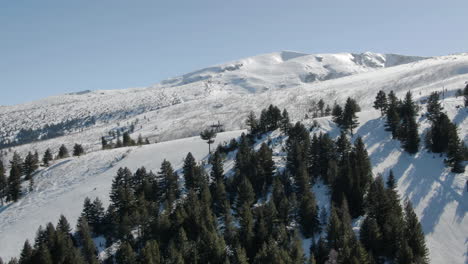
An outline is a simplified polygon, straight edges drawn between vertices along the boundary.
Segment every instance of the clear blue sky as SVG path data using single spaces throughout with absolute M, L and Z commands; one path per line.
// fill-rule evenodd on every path
M 468 0 L 454 1 L 369 1 L 310 1 L 238 0 L 234 1 L 216 0 L 181 1 L 173 0 L 81 0 L 77 1 L 51 0 L 0 0 L 0 105 L 10 105 L 29 101 L 56 94 L 85 90 L 114 89 L 146 86 L 168 78 L 207 66 L 258 54 L 284 50 L 291 50 L 311 53 L 375 51 L 430 56 L 468 51 Z

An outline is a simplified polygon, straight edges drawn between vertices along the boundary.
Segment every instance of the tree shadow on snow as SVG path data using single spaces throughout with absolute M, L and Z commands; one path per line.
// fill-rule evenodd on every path
M 392 169 L 401 189 L 406 189 L 404 199 L 409 197 L 415 208 L 425 199 L 426 204 L 420 218 L 423 229 L 426 234 L 433 232 L 435 227 L 444 211 L 446 206 L 454 201 L 458 202 L 456 219 L 453 221 L 461 222 L 467 210 L 467 206 L 464 202 L 467 196 L 465 191 L 463 197 L 455 191 L 452 187 L 456 174 L 450 173 L 443 163 L 443 159 L 439 158 L 439 154 L 427 153 L 422 147 L 417 154 L 413 155 L 400 151 L 401 147 L 400 142 L 391 138 L 391 133 L 384 130 L 384 123 L 380 117 L 369 121 L 358 129 L 356 134 L 361 135 L 369 151 L 369 156 L 373 167 L 387 161 L 395 165 L 384 169 L 384 178 L 388 176 L 388 171 Z

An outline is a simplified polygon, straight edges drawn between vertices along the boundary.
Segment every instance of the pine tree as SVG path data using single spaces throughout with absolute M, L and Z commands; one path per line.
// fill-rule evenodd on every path
M 320 99 L 317 104 L 318 108 L 319 112 L 320 110 L 320 115 L 321 117 L 324 116 L 324 112 L 325 102 L 324 103 L 323 99 Z
M 439 117 L 440 114 L 443 109 L 439 102 L 439 93 L 437 92 L 433 92 L 429 97 L 427 103 L 427 115 L 428 119 L 432 122 L 436 122 L 436 121 Z
M 84 147 L 83 149 L 82 145 L 78 144 L 75 144 L 73 150 L 73 156 L 80 156 L 84 154 Z
M 88 221 L 85 217 L 81 217 L 78 222 L 77 229 L 81 246 L 81 250 L 84 257 L 87 263 L 93 264 L 97 264 L 98 262 L 97 256 L 96 253 L 96 248 L 92 239 L 90 229 L 88 225 Z
M 109 147 L 108 142 L 104 136 L 102 136 L 101 139 L 101 143 L 102 149 L 107 149 Z
M 404 135 L 405 135 L 405 139 L 403 143 L 403 147 L 408 153 L 413 154 L 417 153 L 419 146 L 420 140 L 418 132 L 418 126 L 416 122 L 414 117 L 408 117 L 404 119 L 403 123 L 404 123 L 408 124 L 403 126 L 406 127 Z
M 223 161 L 220 153 L 218 152 L 220 151 L 216 151 L 213 156 L 210 160 L 211 168 L 211 172 L 210 174 L 211 178 L 215 183 L 223 180 L 224 176 Z
M 144 143 L 143 138 L 141 134 L 139 134 L 137 140 L 137 145 L 143 145 Z
M 12 163 L 12 166 L 10 170 L 10 174 L 8 178 L 8 186 L 7 201 L 11 201 L 15 202 L 20 198 L 21 192 L 21 170 L 19 166 L 18 166 L 14 163 Z
M 381 115 L 383 116 L 386 112 L 388 105 L 387 101 L 387 97 L 384 91 L 380 90 L 378 93 L 374 102 L 374 108 L 381 111 Z
M 270 148 L 269 148 L 267 144 L 263 143 L 258 151 L 255 156 L 255 159 L 257 175 L 253 177 L 251 181 L 256 194 L 257 198 L 261 197 L 266 194 L 267 190 L 272 183 L 275 167 L 274 163 L 272 159 L 272 152 Z
M 285 134 L 287 134 L 289 129 L 291 126 L 289 115 L 286 109 L 283 109 L 282 115 L 281 119 L 280 124 L 281 131 Z
M 362 137 L 358 137 L 355 142 L 353 150 L 350 157 L 351 159 L 351 171 L 352 178 L 346 192 L 349 205 L 351 209 L 351 214 L 354 218 L 364 214 L 364 197 L 368 190 L 369 186 L 372 181 L 372 168 L 368 154 L 364 144 L 361 138 Z
M 131 146 L 135 145 L 135 143 L 133 139 L 131 139 L 129 132 L 125 132 L 124 131 L 123 136 L 122 142 L 124 147 Z
M 170 162 L 166 160 L 164 160 L 161 165 L 160 169 L 157 175 L 157 181 L 153 184 L 158 186 L 157 188 L 153 188 L 155 195 L 164 202 L 167 202 L 168 205 L 170 205 L 178 198 L 180 194 L 177 174 L 174 171 Z
M 183 172 L 185 181 L 185 187 L 189 190 L 193 188 L 195 188 L 195 184 L 196 180 L 194 179 L 197 177 L 196 172 L 196 164 L 195 159 L 191 153 L 189 152 L 184 160 L 183 168 Z
M 0 205 L 2 205 L 3 207 L 4 202 L 4 198 L 7 194 L 8 190 L 8 184 L 7 179 L 5 175 L 5 168 L 1 159 L 0 160 Z
M 58 221 L 56 230 L 59 231 L 65 234 L 70 234 L 72 229 L 68 221 L 64 215 L 60 215 L 59 221 Z
M 248 126 L 249 130 L 250 133 L 254 135 L 258 133 L 259 131 L 259 126 L 258 121 L 256 117 L 254 112 L 252 111 L 250 111 L 248 116 L 246 120 L 246 125 Z
M 331 114 L 332 110 L 328 104 L 327 105 L 325 109 L 324 115 L 327 116 L 329 116 Z
M 332 110 L 333 121 L 340 127 L 341 127 L 343 118 L 343 110 L 341 106 L 337 104 L 335 104 Z
M 25 158 L 23 165 L 23 169 L 26 176 L 26 180 L 30 180 L 32 177 L 32 175 L 34 172 L 38 167 L 38 165 L 34 156 L 35 155 L 30 152 L 29 151 L 27 155 Z
M 468 107 L 468 84 L 467 84 L 464 89 L 463 92 L 464 97 L 465 107 Z
M 43 156 L 43 159 L 42 159 L 44 166 L 48 167 L 50 162 L 51 161 L 53 160 L 53 156 L 50 149 L 48 148 L 45 152 Z
M 464 156 L 463 152 L 465 147 L 463 142 L 459 139 L 457 131 L 456 124 L 450 123 L 446 128 L 448 140 L 447 138 L 447 162 L 452 168 L 452 172 L 457 173 L 462 173 L 465 171 L 465 167 L 463 163 L 464 161 Z
M 151 264 L 157 264 L 161 263 L 161 259 L 159 247 L 158 242 L 155 240 L 151 240 L 147 241 L 144 247 L 141 252 L 140 263 Z
M 345 130 L 349 130 L 351 134 L 352 135 L 353 135 L 353 131 L 359 124 L 357 120 L 357 116 L 354 114 L 360 109 L 355 100 L 348 97 L 347 101 L 346 102 L 345 107 L 342 114 L 341 123 L 340 127 Z
M 233 264 L 249 264 L 249 258 L 247 257 L 245 249 L 242 247 L 238 246 L 235 250 L 233 258 Z
M 308 238 L 312 236 L 316 233 L 320 231 L 320 223 L 318 215 L 319 210 L 314 196 L 312 192 L 306 191 L 302 197 L 299 210 L 299 222 L 301 226 L 302 234 L 303 232 L 304 237 Z
M 204 140 L 208 142 L 207 143 L 209 147 L 209 153 L 211 153 L 211 144 L 215 143 L 214 142 L 214 138 L 216 137 L 216 132 L 214 130 L 210 130 L 206 129 L 200 133 L 200 138 Z
M 390 91 L 388 95 L 388 105 L 386 113 L 387 117 L 386 124 L 385 123 L 386 130 L 391 132 L 394 139 L 398 138 L 398 133 L 401 117 L 400 119 L 399 108 L 399 103 L 397 98 L 394 92 Z
M 378 224 L 376 220 L 372 217 L 367 216 L 364 220 L 361 226 L 359 236 L 361 242 L 366 249 L 373 254 L 374 258 L 376 259 L 383 254 L 383 235 Z
M 446 114 L 442 113 L 437 116 L 437 117 L 432 124 L 431 128 L 426 136 L 426 144 L 432 152 L 436 153 L 440 153 L 448 151 L 449 138 L 450 134 L 454 131 L 451 130 L 455 129 L 456 134 L 456 128 L 451 122 Z
M 58 156 L 59 159 L 61 159 L 69 157 L 69 153 L 68 150 L 64 144 L 62 144 L 59 149 Z
M 411 202 L 408 199 L 405 204 L 405 226 L 404 230 L 405 238 L 408 244 L 412 251 L 412 259 L 411 263 L 429 263 L 428 256 L 428 252 L 427 248 L 425 244 L 425 238 L 422 229 L 421 225 L 418 220 L 416 215 L 413 210 Z
M 137 264 L 137 257 L 134 250 L 133 249 L 129 243 L 125 241 L 121 245 L 118 251 L 117 251 L 115 259 L 117 264 Z
M 52 256 L 51 255 L 50 251 L 46 245 L 41 245 L 38 250 L 37 255 L 37 261 L 34 261 L 34 263 L 47 264 L 53 264 Z
M 20 255 L 19 262 L 21 264 L 33 264 L 32 260 L 33 258 L 33 249 L 30 244 L 28 240 L 26 240 L 23 246 L 23 248 Z

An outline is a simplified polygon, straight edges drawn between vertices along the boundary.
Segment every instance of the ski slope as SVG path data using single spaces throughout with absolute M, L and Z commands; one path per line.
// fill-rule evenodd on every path
M 468 263 L 468 221 L 466 217 L 468 206 L 466 186 L 467 174 L 453 174 L 443 163 L 443 157 L 422 150 L 413 157 L 401 151 L 399 142 L 391 139 L 391 135 L 383 129 L 384 119 L 371 107 L 378 90 L 394 90 L 400 99 L 410 89 L 416 101 L 421 102 L 433 91 L 445 91 L 442 103 L 444 110 L 458 125 L 461 138 L 468 141 L 468 121 L 466 108 L 460 108 L 462 98 L 455 98 L 455 91 L 464 87 L 468 77 L 468 53 L 429 58 L 424 58 L 371 53 L 357 54 L 307 54 L 292 52 L 278 52 L 248 58 L 207 68 L 165 81 L 150 87 L 121 90 L 93 91 L 57 96 L 21 105 L 0 107 L 0 139 L 6 138 L 13 139 L 21 128 L 36 128 L 66 120 L 94 117 L 96 121 L 94 125 L 69 130 L 64 136 L 22 145 L 3 151 L 5 163 L 15 150 L 23 155 L 29 151 L 37 150 L 42 154 L 47 147 L 56 152 L 62 143 L 71 149 L 73 143 L 82 143 L 88 154 L 81 157 L 64 159 L 41 171 L 35 177 L 36 188 L 16 203 L 0 208 L 0 256 L 7 259 L 18 254 L 26 237 L 32 240 L 38 227 L 50 221 L 55 223 L 62 212 L 74 226 L 85 197 L 99 197 L 107 204 L 111 182 L 118 168 L 126 166 L 133 170 L 143 165 L 149 170 L 157 171 L 163 159 L 168 159 L 177 170 L 186 154 L 190 150 L 199 161 L 207 155 L 207 145 L 197 136 L 200 130 L 219 120 L 229 132 L 218 134 L 217 143 L 240 135 L 247 113 L 252 110 L 257 113 L 271 103 L 288 110 L 292 121 L 301 121 L 310 125 L 313 120 L 304 118 L 312 102 L 322 99 L 328 104 L 343 103 L 348 96 L 356 99 L 362 109 L 359 118 L 360 124 L 356 134 L 362 136 L 370 154 L 374 174 L 381 173 L 387 175 L 392 168 L 398 179 L 400 196 L 411 199 L 422 223 L 430 253 L 431 263 Z M 144 146 L 100 151 L 100 138 L 113 129 L 128 126 L 136 123 L 133 139 L 139 134 L 159 143 Z M 321 126 L 313 132 L 330 132 L 333 137 L 340 133 L 329 117 L 315 119 Z M 282 166 L 282 144 L 279 140 L 274 147 L 275 161 Z M 423 116 L 425 105 L 421 104 L 423 110 L 419 115 L 420 135 L 430 126 Z M 226 162 L 226 170 L 232 167 L 233 161 L 231 156 Z M 321 189 L 321 204 L 326 196 Z M 271 137 L 281 137 L 276 131 Z

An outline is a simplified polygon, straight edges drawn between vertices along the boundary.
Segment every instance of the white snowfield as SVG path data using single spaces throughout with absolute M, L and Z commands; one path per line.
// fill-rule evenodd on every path
M 62 212 L 75 225 L 85 197 L 100 197 L 106 205 L 112 180 L 118 167 L 127 166 L 133 170 L 141 166 L 157 172 L 164 157 L 172 162 L 175 168 L 179 168 L 183 158 L 190 150 L 198 160 L 207 154 L 207 145 L 198 136 L 137 147 L 100 151 L 100 137 L 107 134 L 109 130 L 128 125 L 138 119 L 132 137 L 136 138 L 138 134 L 159 141 L 198 135 L 201 129 L 219 120 L 229 132 L 218 134 L 217 143 L 240 135 L 247 113 L 252 110 L 257 113 L 271 103 L 287 109 L 293 121 L 301 121 L 310 124 L 313 119 L 304 119 L 312 102 L 322 99 L 331 106 L 335 101 L 342 104 L 348 96 L 357 100 L 363 110 L 359 115 L 360 126 L 355 134 L 362 136 L 370 154 L 374 173 L 388 174 L 389 169 L 393 169 L 398 180 L 401 197 L 411 199 L 423 226 L 430 252 L 431 263 L 468 263 L 468 221 L 466 217 L 468 203 L 466 186 L 467 174 L 454 174 L 442 164 L 444 158 L 421 149 L 414 157 L 402 152 L 398 141 L 392 140 L 389 132 L 384 131 L 384 119 L 371 107 L 379 89 L 388 92 L 394 90 L 401 99 L 409 89 L 417 101 L 424 100 L 431 92 L 445 90 L 443 102 L 444 110 L 458 125 L 460 138 L 468 140 L 468 113 L 461 97 L 455 99 L 455 90 L 463 88 L 468 80 L 468 53 L 429 58 L 370 53 L 358 54 L 307 54 L 291 52 L 279 52 L 249 58 L 196 71 L 147 88 L 87 92 L 52 97 L 21 105 L 0 107 L 0 138 L 13 139 L 20 129 L 36 128 L 79 118 L 94 117 L 96 121 L 94 125 L 68 131 L 65 136 L 14 147 L 4 158 L 6 162 L 14 149 L 24 155 L 28 151 L 37 150 L 42 154 L 49 146 L 55 153 L 63 142 L 71 150 L 73 143 L 82 143 L 89 153 L 81 157 L 61 160 L 36 174 L 34 190 L 16 203 L 0 208 L 0 256 L 7 259 L 18 255 L 25 239 L 32 239 L 38 227 L 50 221 L 55 223 Z M 316 119 L 321 126 L 320 131 L 328 131 L 335 137 L 339 132 L 328 117 Z M 419 116 L 420 136 L 429 126 L 428 120 Z M 226 170 L 232 166 L 232 156 L 226 162 Z M 277 146 L 275 153 L 281 156 L 281 147 Z M 420 116 L 425 110 L 424 104 Z

